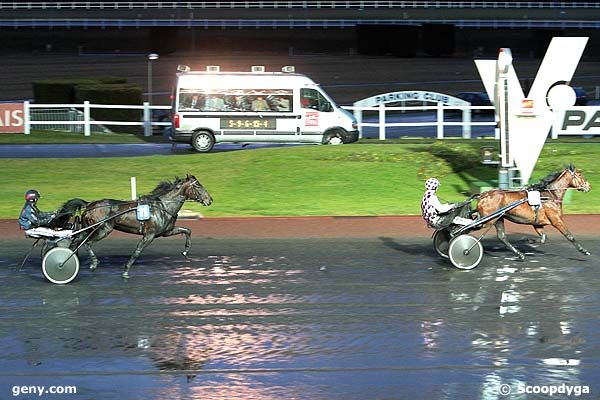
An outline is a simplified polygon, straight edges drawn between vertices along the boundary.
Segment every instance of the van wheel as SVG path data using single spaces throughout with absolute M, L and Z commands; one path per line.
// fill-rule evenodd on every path
M 328 134 L 328 135 L 325 141 L 325 144 L 332 145 L 339 145 L 344 143 L 341 134 L 335 131 L 333 132 Z
M 199 152 L 210 152 L 214 146 L 215 142 L 214 136 L 210 133 L 205 131 L 201 131 L 194 133 L 192 137 L 191 144 L 194 149 Z

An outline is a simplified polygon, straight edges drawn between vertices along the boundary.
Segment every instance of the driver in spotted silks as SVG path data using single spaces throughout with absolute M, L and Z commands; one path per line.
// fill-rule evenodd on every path
M 469 218 L 471 215 L 471 198 L 464 202 L 451 204 L 447 203 L 442 203 L 438 198 L 436 192 L 440 185 L 439 179 L 434 178 L 429 178 L 425 183 L 426 190 L 422 198 L 421 207 L 422 215 L 429 227 L 436 229 L 446 228 L 452 224 L 465 226 L 470 224 L 474 221 Z

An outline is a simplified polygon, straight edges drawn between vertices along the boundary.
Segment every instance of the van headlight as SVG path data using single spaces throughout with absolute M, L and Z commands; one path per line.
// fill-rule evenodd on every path
M 353 121 L 352 123 L 352 127 L 355 131 L 356 130 L 358 129 L 358 125 L 357 121 Z

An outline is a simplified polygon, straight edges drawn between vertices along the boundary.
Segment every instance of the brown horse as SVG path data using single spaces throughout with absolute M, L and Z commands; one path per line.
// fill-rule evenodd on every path
M 578 169 L 571 165 L 560 172 L 551 174 L 537 183 L 529 186 L 522 190 L 506 190 L 496 189 L 481 194 L 477 204 L 477 210 L 481 218 L 488 215 L 501 208 L 526 197 L 528 190 L 536 190 L 540 192 L 543 202 L 537 209 L 526 202 L 510 210 L 497 220 L 493 220 L 487 224 L 493 223 L 496 229 L 498 238 L 514 253 L 522 260 L 526 257 L 507 241 L 504 225 L 504 218 L 515 223 L 532 225 L 541 239 L 542 244 L 547 239 L 544 230 L 544 226 L 551 225 L 557 229 L 582 253 L 586 255 L 591 253 L 578 243 L 566 226 L 562 217 L 562 209 L 563 199 L 568 188 L 574 188 L 580 191 L 589 192 L 591 188 L 590 184 Z

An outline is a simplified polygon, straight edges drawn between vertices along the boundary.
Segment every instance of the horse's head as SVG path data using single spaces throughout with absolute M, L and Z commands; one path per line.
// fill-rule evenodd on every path
M 580 169 L 576 169 L 572 162 L 566 170 L 571 178 L 570 182 L 570 186 L 580 191 L 587 192 L 591 191 L 591 185 L 586 179 L 583 175 Z
M 212 204 L 213 200 L 208 192 L 193 175 L 188 174 L 183 182 L 183 187 L 185 196 L 187 200 L 191 200 L 196 201 L 201 203 L 205 206 L 208 206 Z

